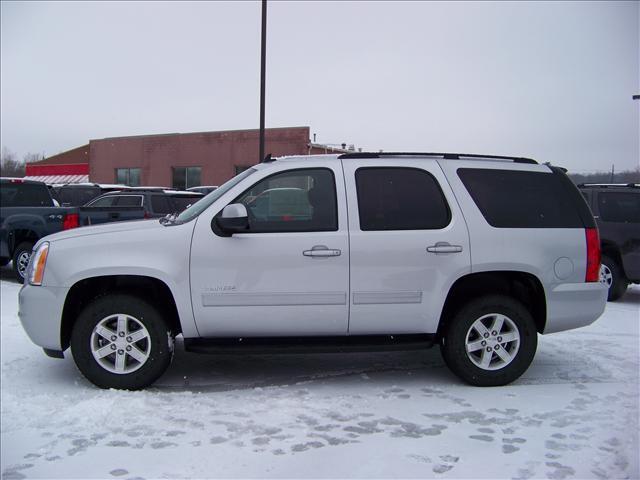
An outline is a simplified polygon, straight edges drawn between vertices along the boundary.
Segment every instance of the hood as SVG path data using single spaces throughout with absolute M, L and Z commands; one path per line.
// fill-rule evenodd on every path
M 149 219 L 147 220 L 139 220 L 116 222 L 92 226 L 84 226 L 63 231 L 44 237 L 44 240 L 52 242 L 72 238 L 111 233 L 126 232 L 136 230 L 144 230 L 161 229 L 166 228 L 156 219 Z

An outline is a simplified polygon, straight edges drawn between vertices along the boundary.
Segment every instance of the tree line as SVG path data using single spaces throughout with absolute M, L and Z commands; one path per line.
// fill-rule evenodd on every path
M 5 177 L 24 177 L 26 164 L 39 161 L 45 158 L 44 154 L 30 153 L 25 154 L 22 159 L 18 159 L 17 155 L 6 147 L 3 147 L 0 157 L 0 176 Z
M 629 170 L 617 172 L 603 172 L 581 173 L 568 172 L 569 177 L 577 184 L 586 183 L 640 183 L 640 166 L 633 170 Z M 23 177 L 25 174 L 25 164 L 35 162 L 45 159 L 44 154 L 28 153 L 20 160 L 17 155 L 6 147 L 3 147 L 0 159 L 0 176 L 5 177 Z

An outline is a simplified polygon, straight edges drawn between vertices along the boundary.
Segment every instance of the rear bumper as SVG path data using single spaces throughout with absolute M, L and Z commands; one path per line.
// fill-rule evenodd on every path
M 18 315 L 24 329 L 29 337 L 35 344 L 48 350 L 61 351 L 61 322 L 64 303 L 69 287 L 56 287 L 34 286 L 25 283 L 19 293 L 19 306 Z
M 602 315 L 606 306 L 608 289 L 605 285 L 598 282 L 592 283 L 583 283 L 561 284 L 546 292 L 547 296 L 547 320 L 543 333 L 545 334 L 578 328 L 589 325 Z

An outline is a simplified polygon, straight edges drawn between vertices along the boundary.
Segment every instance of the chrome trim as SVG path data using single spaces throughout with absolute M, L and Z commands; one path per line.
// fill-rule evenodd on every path
M 417 304 L 422 303 L 422 291 L 410 292 L 403 291 L 405 292 L 353 292 L 353 305 L 374 304 Z
M 347 300 L 347 294 L 344 292 L 323 292 L 319 293 L 297 292 L 263 292 L 261 293 L 210 293 L 202 295 L 202 306 L 207 307 L 248 306 L 285 306 L 308 305 L 345 305 Z

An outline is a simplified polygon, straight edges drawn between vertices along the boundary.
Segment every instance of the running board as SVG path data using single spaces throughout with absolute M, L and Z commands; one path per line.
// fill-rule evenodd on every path
M 242 338 L 238 337 L 226 338 L 184 338 L 184 350 L 194 353 L 213 354 L 229 354 L 240 353 L 263 354 L 300 354 L 392 351 L 415 350 L 421 350 L 432 347 L 435 343 L 436 334 L 403 334 L 399 335 L 371 335 L 349 336 L 297 337 L 258 337 Z

